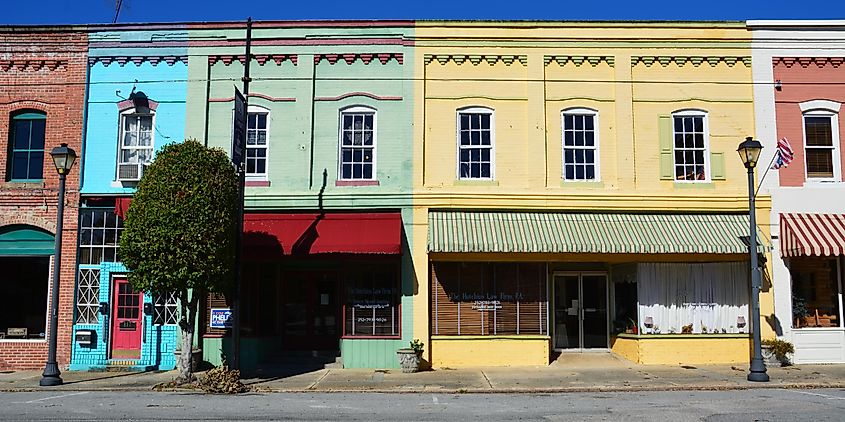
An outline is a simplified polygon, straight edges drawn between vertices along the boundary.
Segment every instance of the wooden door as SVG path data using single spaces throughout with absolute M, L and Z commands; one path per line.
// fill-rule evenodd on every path
M 140 359 L 142 334 L 143 330 L 142 293 L 135 292 L 126 279 L 118 278 L 114 280 L 112 310 L 112 318 L 111 330 L 112 336 L 111 359 Z
M 339 322 L 338 277 L 336 272 L 303 272 L 286 273 L 283 285 L 284 305 L 283 344 L 284 349 L 303 350 L 337 350 L 339 346 L 340 330 Z

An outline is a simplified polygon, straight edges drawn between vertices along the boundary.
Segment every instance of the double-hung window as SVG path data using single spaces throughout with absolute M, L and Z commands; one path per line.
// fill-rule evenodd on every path
M 44 147 L 45 139 L 46 116 L 43 112 L 25 111 L 14 115 L 11 119 L 10 142 L 10 162 L 8 179 L 12 181 L 41 181 L 43 177 Z
M 803 117 L 805 140 L 805 153 L 806 175 L 807 179 L 826 181 L 838 181 L 840 177 L 838 147 L 839 142 L 838 125 L 838 118 L 837 114 L 827 110 L 812 110 L 804 113 Z
M 703 111 L 684 111 L 673 114 L 674 165 L 676 181 L 709 181 L 708 125 L 707 116 Z
M 266 109 L 251 106 L 248 114 L 247 123 L 246 167 L 246 177 L 254 179 L 266 179 L 267 175 L 268 130 L 268 120 L 269 114 Z
M 376 180 L 376 110 L 368 107 L 357 106 L 341 110 L 340 115 L 340 139 L 339 180 Z
M 485 108 L 469 108 L 458 111 L 457 121 L 458 129 L 458 179 L 494 179 L 494 117 L 493 110 Z
M 151 113 L 139 113 L 132 110 L 121 115 L 121 126 L 120 147 L 118 161 L 118 180 L 140 180 L 143 165 L 149 164 L 153 157 L 154 139 L 153 121 L 155 116 Z
M 595 111 L 587 109 L 571 109 L 562 112 L 563 144 L 563 178 L 567 181 L 595 181 L 599 179 L 597 115 Z

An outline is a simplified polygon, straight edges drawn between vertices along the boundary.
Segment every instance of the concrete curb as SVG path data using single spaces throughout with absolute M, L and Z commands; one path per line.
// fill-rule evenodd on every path
M 671 391 L 722 391 L 764 389 L 806 389 L 845 388 L 845 383 L 787 383 L 771 384 L 761 383 L 750 384 L 717 384 L 695 385 L 655 386 L 603 386 L 581 387 L 533 388 L 480 389 L 476 388 L 458 389 L 421 388 L 409 389 L 395 388 L 391 389 L 377 388 L 370 389 L 360 388 L 328 389 L 277 389 L 253 385 L 250 392 L 240 394 L 285 393 L 297 393 L 302 394 L 325 393 L 335 394 L 340 393 L 412 394 L 425 393 L 456 394 L 551 394 L 574 393 L 607 392 Z M 206 393 L 199 389 L 181 388 L 172 388 L 155 390 L 151 388 L 60 388 L 56 389 L 33 387 L 31 388 L 0 388 L 0 392 L 39 392 L 46 391 L 63 392 L 68 391 L 75 392 L 86 391 L 97 392 L 102 391 L 121 392 L 191 393 L 217 395 L 213 393 Z

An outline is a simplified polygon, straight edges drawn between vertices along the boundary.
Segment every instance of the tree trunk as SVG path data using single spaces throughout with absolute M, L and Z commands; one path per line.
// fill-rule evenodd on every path
M 179 325 L 181 330 L 181 339 L 180 354 L 178 362 L 179 375 L 176 380 L 176 384 L 183 384 L 193 382 L 197 378 L 193 375 L 192 366 L 193 338 L 195 326 L 197 303 L 198 294 L 194 293 L 189 301 L 187 292 L 183 292 L 180 302 L 181 306 L 181 312 Z

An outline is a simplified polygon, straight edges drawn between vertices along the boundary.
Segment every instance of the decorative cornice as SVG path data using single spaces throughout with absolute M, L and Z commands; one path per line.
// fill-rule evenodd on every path
M 515 61 L 526 67 L 528 63 L 527 55 L 452 55 L 448 54 L 444 55 L 440 55 L 424 54 L 424 63 L 427 65 L 434 61 L 436 61 L 442 65 L 445 65 L 451 61 L 459 65 L 463 64 L 467 61 L 476 66 L 483 62 L 487 63 L 491 66 L 501 62 L 508 66 L 512 65 Z
M 615 61 L 614 56 L 581 56 L 559 55 L 546 55 L 544 58 L 544 65 L 547 66 L 553 62 L 557 63 L 559 66 L 563 66 L 568 63 L 572 63 L 579 67 L 586 62 L 593 67 L 597 67 L 601 62 L 605 62 L 610 67 L 614 67 Z
M 333 65 L 342 60 L 351 65 L 357 60 L 361 60 L 365 65 L 370 63 L 376 58 L 381 64 L 386 65 L 390 60 L 392 58 L 396 60 L 398 64 L 403 65 L 403 53 L 375 53 L 371 54 L 353 53 L 349 53 L 345 54 L 314 54 L 314 64 L 318 64 L 324 59 Z
M 797 63 L 803 68 L 808 68 L 811 64 L 815 64 L 819 69 L 829 65 L 835 68 L 839 68 L 845 62 L 845 58 L 841 57 L 774 57 L 772 60 L 773 66 L 782 65 L 788 68 L 792 67 Z
M 135 107 L 133 100 L 127 99 L 117 103 L 118 110 L 121 112 L 131 109 Z M 155 111 L 159 103 L 153 100 L 148 99 L 149 109 Z
M 68 63 L 67 60 L 44 59 L 31 58 L 29 59 L 5 60 L 0 60 L 0 71 L 5 71 L 3 72 L 14 70 L 20 71 L 31 70 L 38 71 L 44 69 L 51 71 L 67 68 L 66 67 Z
M 284 61 L 288 60 L 296 66 L 298 62 L 298 55 L 294 54 L 257 54 L 252 57 L 260 66 L 264 66 L 268 62 L 272 61 L 276 63 L 276 65 L 281 65 Z M 215 65 L 217 62 L 221 62 L 227 66 L 237 60 L 242 64 L 245 64 L 245 55 L 216 55 L 212 56 L 208 56 L 208 64 L 211 66 Z
M 89 66 L 93 66 L 98 62 L 102 63 L 107 68 L 111 63 L 116 63 L 122 67 L 129 63 L 139 66 L 145 62 L 147 62 L 154 66 L 156 66 L 163 62 L 172 67 L 177 61 L 187 65 L 188 63 L 188 56 L 184 55 L 179 56 L 113 56 L 91 57 L 88 58 L 88 62 Z
M 362 96 L 370 98 L 377 100 L 386 101 L 399 101 L 403 100 L 403 96 L 379 96 L 371 93 L 365 92 L 350 92 L 334 97 L 315 97 L 314 100 L 317 101 L 338 101 L 349 97 L 356 96 Z
M 259 93 L 250 93 L 249 96 L 251 98 L 260 98 L 268 101 L 275 102 L 295 102 L 297 98 L 287 97 L 273 97 L 265 94 Z M 209 98 L 208 102 L 229 102 L 234 101 L 234 97 L 227 97 L 223 98 Z
M 631 56 L 631 67 L 641 63 L 649 67 L 656 63 L 660 64 L 663 67 L 667 67 L 669 64 L 674 63 L 679 66 L 683 66 L 687 63 L 691 63 L 694 67 L 698 67 L 703 63 L 708 63 L 712 68 L 720 63 L 724 63 L 730 67 L 734 67 L 737 63 L 741 63 L 746 67 L 751 67 L 751 56 Z

